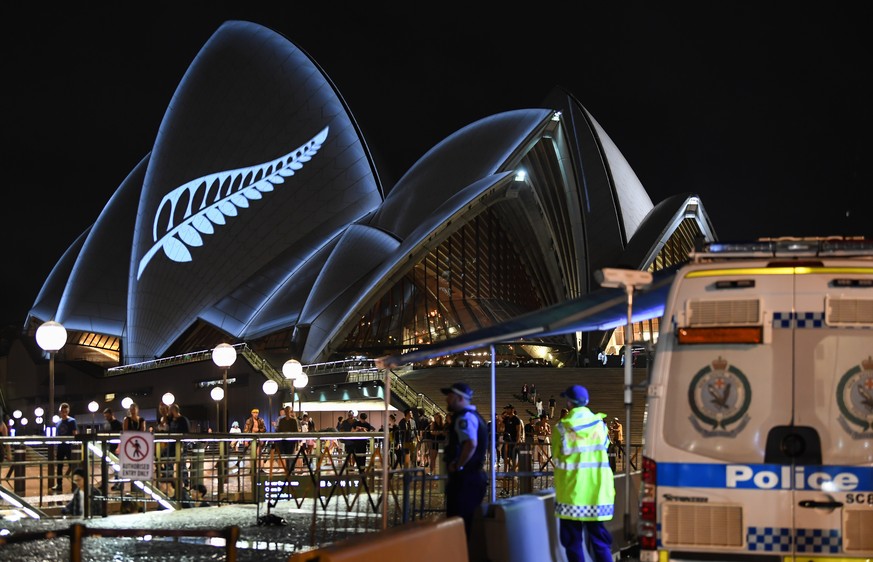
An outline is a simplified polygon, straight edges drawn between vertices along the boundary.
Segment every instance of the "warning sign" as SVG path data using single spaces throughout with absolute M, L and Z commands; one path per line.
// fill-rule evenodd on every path
M 152 480 L 154 472 L 154 438 L 150 432 L 129 431 L 120 433 L 119 457 L 121 466 L 120 477 L 125 479 L 146 480 Z

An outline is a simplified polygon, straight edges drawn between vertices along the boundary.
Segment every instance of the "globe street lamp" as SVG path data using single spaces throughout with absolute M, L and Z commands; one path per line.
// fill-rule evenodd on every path
M 132 398 L 128 397 L 124 397 L 121 401 L 121 406 L 126 410 L 128 410 L 133 402 Z
M 290 359 L 283 364 L 282 369 L 283 375 L 286 379 L 291 381 L 291 403 L 292 411 L 294 410 L 295 388 L 295 381 L 299 376 L 303 374 L 302 365 L 297 359 Z
M 166 392 L 162 397 L 162 403 L 166 405 L 166 406 L 170 406 L 175 403 L 175 398 L 174 394 L 170 392 Z
M 215 386 L 210 392 L 211 398 L 215 401 L 216 407 L 216 430 L 220 430 L 220 404 L 225 395 L 224 391 L 221 387 Z
M 262 388 L 265 394 L 267 394 L 269 406 L 268 411 L 268 426 L 271 426 L 272 398 L 273 395 L 277 392 L 278 388 L 278 383 L 272 379 L 268 379 L 263 383 Z
M 225 408 L 224 406 L 223 427 L 223 431 L 226 432 L 229 430 L 228 421 L 228 400 L 227 377 L 229 367 L 235 362 L 237 354 L 236 349 L 231 345 L 226 343 L 222 343 L 215 347 L 212 353 L 212 359 L 215 364 L 223 369 L 223 385 Z
M 65 345 L 67 338 L 67 333 L 63 325 L 55 321 L 47 321 L 38 327 L 36 331 L 36 339 L 40 348 L 49 353 L 50 362 L 49 365 L 49 412 L 54 413 L 55 409 L 54 394 L 55 394 L 54 381 L 54 359 L 55 353 Z
M 91 413 L 92 421 L 92 433 L 97 433 L 95 430 L 95 418 L 94 413 L 98 410 L 99 406 L 98 402 L 92 400 L 88 405 L 88 409 Z

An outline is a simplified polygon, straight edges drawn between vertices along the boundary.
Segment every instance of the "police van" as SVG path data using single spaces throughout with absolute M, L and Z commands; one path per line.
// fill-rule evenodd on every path
M 676 274 L 666 302 L 647 392 L 640 498 L 639 541 L 641 562 L 692 560 L 820 561 L 873 559 L 873 241 L 854 238 L 776 239 L 744 244 L 712 243 L 698 251 Z

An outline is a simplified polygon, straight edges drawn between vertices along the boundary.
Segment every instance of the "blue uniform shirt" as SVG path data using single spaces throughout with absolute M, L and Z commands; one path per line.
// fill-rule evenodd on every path
M 479 418 L 474 412 L 469 410 L 476 410 L 475 406 L 470 405 L 468 410 L 461 414 L 454 426 L 459 443 L 463 443 L 465 441 L 478 436 Z

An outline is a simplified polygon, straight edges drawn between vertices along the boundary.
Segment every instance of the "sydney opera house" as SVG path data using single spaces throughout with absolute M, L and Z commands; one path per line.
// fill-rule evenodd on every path
M 25 321 L 30 334 L 49 319 L 62 323 L 69 334 L 63 357 L 107 369 L 209 349 L 222 342 L 243 343 L 278 369 L 289 356 L 308 364 L 361 355 L 371 357 L 432 344 L 597 290 L 594 271 L 615 266 L 657 271 L 684 261 L 697 240 L 715 240 L 715 231 L 698 196 L 688 192 L 654 203 L 610 137 L 573 94 L 556 88 L 540 105 L 487 116 L 453 133 L 424 154 L 394 185 L 384 185 L 350 108 L 317 62 L 284 36 L 254 23 L 230 20 L 214 33 L 187 70 L 167 109 L 152 149 L 121 183 L 92 226 L 71 243 L 46 280 Z M 533 357 L 567 361 L 577 353 L 621 345 L 622 329 L 615 332 L 585 333 L 530 341 L 523 349 Z M 635 326 L 636 339 L 649 339 L 657 327 L 657 319 Z

